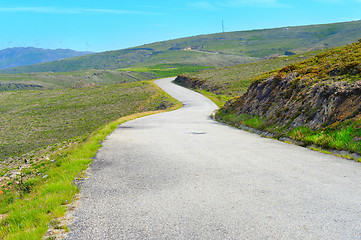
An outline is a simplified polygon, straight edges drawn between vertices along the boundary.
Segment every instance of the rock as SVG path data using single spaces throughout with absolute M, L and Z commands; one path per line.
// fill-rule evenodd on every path
M 257 115 L 266 118 L 269 124 L 277 124 L 283 126 L 287 125 L 291 128 L 303 125 L 313 129 L 317 129 L 338 122 L 353 118 L 361 114 L 361 80 L 352 83 L 327 81 L 319 82 L 309 86 L 309 79 L 296 79 L 297 75 L 295 72 L 282 77 L 274 76 L 259 82 L 254 82 L 243 96 L 227 103 L 223 109 L 232 113 Z
M 190 88 L 196 89 L 197 88 L 201 88 L 205 81 L 190 77 L 182 75 L 179 75 L 174 81 L 174 83 Z

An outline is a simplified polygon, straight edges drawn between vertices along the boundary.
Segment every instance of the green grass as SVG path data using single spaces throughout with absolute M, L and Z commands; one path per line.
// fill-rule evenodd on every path
M 351 123 L 345 123 L 316 130 L 305 126 L 302 126 L 291 129 L 284 128 L 277 125 L 271 125 L 267 123 L 267 119 L 255 115 L 228 113 L 225 109 L 221 109 L 216 115 L 217 119 L 230 125 L 235 126 L 243 125 L 267 132 L 274 133 L 276 138 L 286 136 L 303 143 L 306 145 L 315 145 L 322 148 L 321 152 L 330 153 L 327 149 L 346 150 L 355 153 L 361 154 L 361 129 L 359 128 L 361 121 L 350 124 Z
M 314 52 L 305 53 L 300 55 L 296 55 L 284 57 L 276 57 L 266 60 L 249 63 L 227 67 L 223 67 L 194 73 L 187 73 L 184 75 L 206 82 L 200 88 L 201 90 L 205 90 L 221 97 L 226 96 L 233 97 L 241 95 L 247 91 L 247 89 L 254 79 L 270 71 L 282 68 L 290 64 L 294 64 L 310 58 L 323 51 L 312 51 Z
M 318 83 L 328 81 L 339 82 L 344 81 L 350 83 L 360 80 L 361 72 L 359 67 L 361 63 L 361 38 L 357 42 L 341 47 L 337 47 L 319 54 L 305 61 L 298 63 L 292 64 L 274 73 L 269 73 L 268 76 L 275 74 L 288 74 L 295 72 L 299 75 L 295 80 L 295 82 L 305 79 L 309 79 L 309 82 L 304 82 L 301 84 L 306 84 L 310 86 Z M 267 75 L 262 77 L 262 78 L 267 77 Z
M 275 133 L 279 136 L 288 136 L 307 145 L 316 145 L 326 149 L 346 150 L 355 153 L 361 154 L 361 137 L 360 102 L 358 87 L 356 83 L 360 81 L 361 47 L 361 39 L 357 42 L 343 47 L 338 47 L 321 53 L 304 61 L 286 66 L 281 69 L 269 72 L 257 77 L 252 84 L 253 89 L 257 89 L 261 85 L 271 93 L 276 86 L 269 85 L 265 87 L 265 83 L 270 83 L 269 78 L 278 79 L 286 79 L 286 76 L 293 76 L 287 88 L 279 90 L 272 95 L 272 104 L 268 104 L 268 96 L 262 96 L 263 100 L 259 100 L 258 105 L 246 105 L 256 109 L 265 109 L 260 112 L 263 113 L 261 125 L 256 124 L 243 120 L 244 114 L 239 110 L 242 104 L 235 99 L 232 104 L 221 109 L 217 115 L 218 118 L 233 125 L 238 124 L 245 125 Z M 321 91 L 318 95 L 312 92 L 315 86 L 321 87 L 333 86 L 335 87 L 328 90 L 327 94 L 334 94 L 333 89 L 349 89 L 348 92 L 343 93 L 338 96 L 342 104 L 335 104 L 327 110 L 329 111 L 329 119 L 320 118 L 314 119 L 315 113 L 319 113 L 317 108 L 312 108 L 316 101 L 325 101 L 328 97 Z M 305 119 L 300 127 L 292 127 L 292 122 L 301 115 Z M 260 119 L 257 110 L 251 110 L 251 119 L 256 122 Z M 247 101 L 251 102 L 260 96 L 251 95 Z M 286 97 L 286 93 L 291 93 L 292 98 Z M 309 101 L 300 101 L 305 98 Z M 338 82 L 342 82 L 341 86 Z
M 196 91 L 202 94 L 214 102 L 219 108 L 224 106 L 224 105 L 227 101 L 231 99 L 231 97 L 225 95 L 215 94 L 211 92 L 204 90 L 196 89 Z
M 36 73 L 37 72 L 68 72 L 81 71 L 93 69 L 100 70 L 114 70 L 126 68 L 155 66 L 161 64 L 181 64 L 205 66 L 226 66 L 253 61 L 254 58 L 236 56 L 232 55 L 215 54 L 211 53 L 203 52 L 186 51 L 180 50 L 170 51 L 144 50 L 134 48 L 136 49 L 130 49 L 93 54 L 51 62 L 26 66 L 9 69 L 0 70 L 0 74 Z
M 135 67 L 131 68 L 119 69 L 121 71 L 128 71 L 142 73 L 151 73 L 160 78 L 173 77 L 186 72 L 195 72 L 206 69 L 210 69 L 214 67 L 206 66 L 201 66 L 186 64 L 158 64 L 158 65 L 146 67 Z
M 0 91 L 29 90 L 58 89 L 56 88 L 77 88 L 93 86 L 99 86 L 110 85 L 118 83 L 131 82 L 176 76 L 185 72 L 196 72 L 205 69 L 210 69 L 214 67 L 193 65 L 191 64 L 158 64 L 158 65 L 147 67 L 138 67 L 115 70 L 86 70 L 75 72 L 53 73 L 37 73 L 15 74 L 10 74 L 0 75 Z
M 294 27 L 287 27 L 271 29 L 231 32 L 202 35 L 166 41 L 149 44 L 133 48 L 115 51 L 111 51 L 66 59 L 47 63 L 33 65 L 10 69 L 0 71 L 2 73 L 53 72 L 67 72 L 94 69 L 104 69 L 113 70 L 121 68 L 128 68 L 154 66 L 160 64 L 196 64 L 202 66 L 228 66 L 252 61 L 272 55 L 277 54 L 283 54 L 287 51 L 302 53 L 318 49 L 328 48 L 347 44 L 355 41 L 361 37 L 361 21 Z
M 120 83 L 154 79 L 158 77 L 155 73 L 143 72 L 108 70 L 85 70 L 83 71 L 59 73 L 39 73 L 17 74 L 10 74 L 0 75 L 0 91 L 19 90 L 28 90 L 66 88 L 77 88 L 91 86 L 97 86 L 110 85 Z
M 66 205 L 73 201 L 75 195 L 80 190 L 73 184 L 73 180 L 78 177 L 81 172 L 87 169 L 91 162 L 91 158 L 94 157 L 102 142 L 118 125 L 128 120 L 155 113 L 155 112 L 148 113 L 136 114 L 116 120 L 99 129 L 90 135 L 88 139 L 83 142 L 77 144 L 71 148 L 61 152 L 61 155 L 54 156 L 56 161 L 53 163 L 46 162 L 47 166 L 45 173 L 48 177 L 45 180 L 39 177 L 32 178 L 22 185 L 31 185 L 31 191 L 16 192 L 6 191 L 0 196 L 0 214 L 6 214 L 6 219 L 0 222 L 0 239 L 42 239 L 48 229 L 49 225 L 56 223 L 56 218 L 63 216 L 66 211 Z
M 361 145 L 359 141 L 355 141 L 355 139 L 359 139 L 361 136 L 361 130 L 357 126 L 360 122 L 349 125 L 344 123 L 336 128 L 332 127 L 316 130 L 311 130 L 310 128 L 302 126 L 292 129 L 288 134 L 291 138 L 310 144 L 315 144 L 322 147 L 327 149 L 346 150 L 357 153 L 361 154 Z
M 137 82 L 104 87 L 60 90 L 8 92 L 4 93 L 2 97 L 8 100 L 18 100 L 4 107 L 10 111 L 4 113 L 8 118 L 15 117 L 20 121 L 19 126 L 32 119 L 36 119 L 43 109 L 52 109 L 41 117 L 45 117 L 40 124 L 34 123 L 32 127 L 20 129 L 12 126 L 14 124 L 2 121 L 2 127 L 8 127 L 13 130 L 12 134 L 35 135 L 33 141 L 47 142 L 47 138 L 41 133 L 35 132 L 45 124 L 62 133 L 62 139 L 52 138 L 55 142 L 64 139 L 68 140 L 79 136 L 66 147 L 55 145 L 48 154 L 49 158 L 33 155 L 31 159 L 40 157 L 41 161 L 32 162 L 30 167 L 23 170 L 21 175 L 0 190 L 4 191 L 0 196 L 0 239 L 42 239 L 51 224 L 56 229 L 57 219 L 66 213 L 66 205 L 73 201 L 75 194 L 80 191 L 74 184 L 74 179 L 81 177 L 91 162 L 102 142 L 119 124 L 140 117 L 165 111 L 164 108 L 168 107 L 167 110 L 178 108 L 182 105 L 163 92 L 153 82 Z M 26 145 L 29 140 L 18 138 L 18 142 Z M 72 122 L 67 126 L 62 126 L 64 122 Z M 37 147 L 30 144 L 29 150 Z M 70 130 L 75 132 L 72 134 L 67 134 Z M 98 118 L 95 122 L 93 118 Z
M 265 123 L 265 119 L 261 118 L 258 116 L 254 116 L 247 114 L 240 114 L 242 115 L 234 114 L 230 114 L 226 113 L 223 111 L 219 111 L 216 115 L 218 120 L 221 120 L 233 126 L 242 125 L 261 130 L 265 130 L 266 126 Z
M 12 156 L 16 156 L 52 144 L 57 143 L 89 133 L 105 123 L 110 122 L 122 116 L 141 111 L 155 110 L 164 106 L 169 106 L 169 99 L 159 94 L 153 86 L 146 82 L 138 82 L 96 87 L 34 91 L 20 91 L 4 92 L 0 93 L 0 159 L 4 159 Z

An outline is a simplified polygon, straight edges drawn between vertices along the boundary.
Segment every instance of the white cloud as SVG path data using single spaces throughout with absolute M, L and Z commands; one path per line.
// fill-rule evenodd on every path
M 103 9 L 88 9 L 66 8 L 44 7 L 14 7 L 10 8 L 0 7 L 0 12 L 14 12 L 12 13 L 19 12 L 41 13 L 56 14 L 74 14 L 95 13 L 116 14 L 136 14 L 143 15 L 148 14 L 153 15 L 157 13 L 145 12 L 135 11 L 125 10 Z

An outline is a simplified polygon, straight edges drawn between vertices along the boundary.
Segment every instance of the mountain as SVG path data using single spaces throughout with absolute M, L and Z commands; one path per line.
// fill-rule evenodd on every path
M 3 70 L 0 70 L 0 74 L 9 73 L 48 72 L 65 72 L 92 69 L 115 69 L 135 67 L 153 66 L 159 64 L 172 64 L 176 63 L 206 66 L 227 66 L 249 62 L 256 61 L 260 59 L 274 55 L 278 55 L 308 52 L 314 50 L 334 47 L 350 43 L 358 40 L 361 36 L 361 21 L 292 27 L 257 30 L 220 33 L 190 37 L 154 43 L 128 49 L 98 53 L 39 64 Z
M 68 49 L 58 49 L 54 50 L 38 48 L 30 47 L 17 47 L 13 48 L 9 48 L 0 50 L 0 69 L 4 69 L 22 66 L 41 63 L 59 60 L 65 58 L 80 56 L 92 53 L 90 52 L 80 52 Z

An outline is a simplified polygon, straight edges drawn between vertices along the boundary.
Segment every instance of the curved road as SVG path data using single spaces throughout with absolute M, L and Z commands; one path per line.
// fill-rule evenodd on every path
M 183 108 L 175 111 L 149 116 L 122 124 L 107 139 L 98 153 L 90 169 L 90 177 L 82 184 L 80 205 L 74 212 L 76 220 L 70 227 L 69 239 L 361 239 L 361 164 L 259 136 L 229 127 L 211 120 L 209 116 L 216 107 L 211 101 L 199 94 L 171 83 L 171 78 L 155 81 L 159 86 L 184 104 Z

